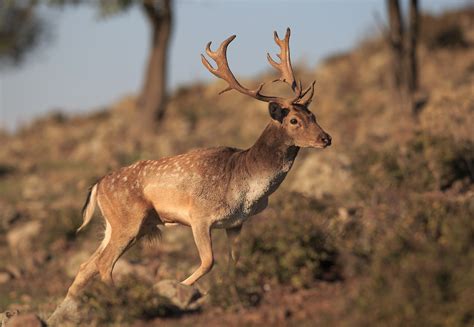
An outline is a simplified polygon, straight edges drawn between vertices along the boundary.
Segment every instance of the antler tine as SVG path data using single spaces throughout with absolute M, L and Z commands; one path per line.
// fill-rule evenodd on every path
M 275 43 L 280 47 L 280 53 L 276 55 L 280 59 L 280 63 L 278 63 L 273 59 L 269 53 L 267 53 L 267 58 L 271 66 L 278 70 L 281 74 L 280 78 L 279 78 L 274 81 L 280 81 L 285 82 L 289 84 L 293 91 L 299 92 L 297 84 L 295 80 L 293 70 L 291 64 L 289 44 L 290 34 L 291 36 L 291 30 L 287 27 L 286 33 L 284 39 L 280 39 L 277 32 L 274 30 L 274 39 Z
M 275 101 L 273 102 L 285 103 L 284 99 L 278 97 L 266 96 L 260 93 L 265 83 L 260 84 L 254 91 L 246 88 L 239 83 L 231 71 L 227 59 L 227 46 L 234 40 L 236 36 L 232 35 L 221 43 L 219 47 L 216 51 L 212 51 L 210 47 L 212 42 L 207 43 L 206 52 L 210 58 L 214 60 L 218 68 L 213 68 L 205 56 L 201 54 L 201 59 L 204 66 L 215 76 L 224 80 L 228 83 L 228 87 L 220 92 L 218 93 L 221 94 L 234 89 L 244 94 L 265 102 Z
M 295 92 L 296 93 L 294 98 L 290 101 L 293 103 L 297 103 L 300 98 L 301 100 L 302 96 L 302 83 L 300 79 L 299 82 L 299 83 L 294 82 L 297 86 Z
M 302 93 L 299 99 L 300 100 L 296 102 L 298 103 L 307 106 L 312 102 L 314 94 L 314 89 L 316 81 L 315 79 L 311 84 L 311 85 L 306 88 Z M 309 91 L 309 97 L 304 102 L 303 99 L 306 95 Z
M 308 105 L 311 101 L 314 94 L 314 83 L 303 91 L 302 83 L 295 80 L 290 58 L 289 41 L 291 32 L 288 27 L 284 39 L 280 39 L 276 30 L 274 33 L 274 39 L 276 43 L 280 48 L 280 53 L 276 55 L 281 59 L 279 63 L 272 59 L 272 57 L 267 52 L 267 57 L 270 64 L 281 73 L 279 80 L 289 84 L 296 96 L 291 99 L 287 99 L 279 97 L 262 95 L 261 91 L 265 83 L 260 84 L 256 89 L 248 89 L 241 85 L 235 77 L 230 69 L 227 58 L 227 49 L 230 43 L 236 38 L 234 34 L 222 42 L 216 51 L 211 51 L 211 41 L 206 46 L 206 52 L 208 56 L 214 60 L 217 67 L 213 67 L 205 56 L 201 53 L 201 59 L 204 66 L 215 76 L 222 79 L 228 83 L 227 87 L 218 94 L 222 94 L 233 89 L 241 93 L 265 102 L 276 102 L 286 106 L 290 104 L 299 104 Z M 310 92 L 310 96 L 306 101 L 302 99 Z

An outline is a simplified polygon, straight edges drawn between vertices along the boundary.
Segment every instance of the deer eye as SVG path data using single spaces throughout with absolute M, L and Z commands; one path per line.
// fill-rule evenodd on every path
M 290 120 L 290 123 L 294 125 L 297 124 L 298 120 L 297 122 L 297 119 L 294 118 Z

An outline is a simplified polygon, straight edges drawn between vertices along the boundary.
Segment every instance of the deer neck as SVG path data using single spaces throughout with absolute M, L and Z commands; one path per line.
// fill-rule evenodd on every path
M 250 177 L 261 178 L 281 178 L 281 182 L 291 168 L 300 148 L 295 146 L 285 130 L 275 122 L 270 122 L 265 129 L 254 145 L 243 154 L 245 157 L 245 167 Z

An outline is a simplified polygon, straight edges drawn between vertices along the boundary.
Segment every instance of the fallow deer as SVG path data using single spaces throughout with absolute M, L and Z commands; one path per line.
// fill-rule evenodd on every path
M 325 148 L 331 144 L 331 138 L 318 124 L 315 116 L 308 108 L 314 94 L 314 82 L 303 91 L 301 83 L 297 83 L 291 66 L 289 45 L 290 29 L 287 29 L 284 40 L 275 31 L 274 38 L 280 49 L 280 62 L 276 62 L 267 54 L 269 63 L 282 74 L 278 80 L 289 84 L 294 93 L 291 99 L 261 94 L 263 83 L 255 90 L 248 89 L 239 83 L 231 71 L 226 57 L 229 44 L 235 39 L 234 35 L 225 40 L 215 52 L 210 49 L 211 42 L 207 43 L 206 52 L 217 64 L 215 69 L 202 54 L 202 63 L 211 73 L 227 82 L 228 86 L 223 92 L 234 90 L 269 104 L 270 121 L 254 145 L 245 150 L 227 147 L 200 149 L 176 156 L 154 160 L 140 161 L 105 176 L 92 186 L 83 209 L 83 223 L 77 231 L 81 230 L 90 222 L 97 202 L 105 221 L 105 236 L 101 244 L 89 260 L 82 264 L 66 298 L 75 298 L 90 279 L 98 273 L 104 282 L 112 283 L 112 271 L 115 263 L 123 253 L 142 237 L 159 233 L 158 225 L 179 224 L 191 227 L 201 262 L 199 268 L 181 283 L 192 285 L 212 268 L 214 262 L 211 240 L 211 228 L 225 229 L 230 242 L 232 260 L 238 260 L 239 238 L 242 225 L 248 218 L 264 210 L 267 206 L 269 197 L 281 184 L 292 166 L 300 148 L 304 147 Z

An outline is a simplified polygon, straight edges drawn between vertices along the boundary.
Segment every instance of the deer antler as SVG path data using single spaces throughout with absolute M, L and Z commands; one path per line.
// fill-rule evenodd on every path
M 254 90 L 247 89 L 239 83 L 231 71 L 227 59 L 227 46 L 237 37 L 233 35 L 223 41 L 216 51 L 212 51 L 210 48 L 212 42 L 209 42 L 206 47 L 206 52 L 210 58 L 214 60 L 217 65 L 217 68 L 213 68 L 205 56 L 201 54 L 202 63 L 215 76 L 224 80 L 228 83 L 228 87 L 220 92 L 218 93 L 221 94 L 234 89 L 244 94 L 265 102 L 277 102 L 281 103 L 285 102 L 285 99 L 271 96 L 266 96 L 260 93 L 265 83 L 260 84 L 258 88 Z
M 314 93 L 314 89 L 315 81 L 307 88 L 303 91 L 301 80 L 298 85 L 295 79 L 293 69 L 291 63 L 289 43 L 291 32 L 290 28 L 287 28 L 286 33 L 284 39 L 280 39 L 277 32 L 274 30 L 274 38 L 275 42 L 280 48 L 280 53 L 276 55 L 280 59 L 280 63 L 278 63 L 273 59 L 269 53 L 267 53 L 267 58 L 272 67 L 278 70 L 281 74 L 280 78 L 273 81 L 281 81 L 289 84 L 292 89 L 295 93 L 295 97 L 290 101 L 293 103 L 301 104 L 306 106 L 310 104 L 312 100 Z M 310 95 L 306 101 L 302 100 L 309 91 L 311 91 Z
M 269 53 L 267 53 L 267 58 L 269 63 L 277 70 L 281 73 L 281 77 L 273 81 L 281 81 L 289 84 L 293 91 L 300 89 L 297 84 L 295 80 L 290 57 L 289 40 L 291 33 L 290 29 L 287 28 L 285 36 L 283 40 L 279 38 L 278 33 L 274 30 L 274 38 L 275 42 L 280 48 L 280 53 L 276 55 L 280 59 L 280 63 L 278 63 L 273 59 Z
M 246 88 L 239 83 L 231 71 L 227 59 L 227 46 L 236 38 L 234 34 L 221 43 L 218 49 L 215 51 L 210 50 L 211 42 L 207 43 L 206 50 L 207 55 L 214 60 L 218 67 L 214 69 L 205 56 L 201 54 L 201 59 L 204 66 L 215 76 L 224 80 L 228 83 L 228 87 L 220 92 L 219 94 L 229 91 L 233 89 L 239 92 L 265 102 L 276 102 L 282 105 L 299 104 L 306 106 L 311 102 L 314 94 L 314 82 L 307 88 L 303 92 L 301 81 L 298 84 L 295 80 L 290 58 L 289 40 L 291 32 L 288 27 L 284 39 L 280 39 L 276 31 L 274 33 L 274 39 L 281 51 L 277 55 L 281 63 L 277 63 L 267 52 L 267 58 L 270 64 L 281 73 L 281 77 L 274 81 L 281 81 L 289 84 L 295 93 L 295 97 L 291 99 L 263 95 L 261 91 L 265 83 L 261 83 L 256 89 L 252 90 Z M 309 91 L 311 91 L 308 99 L 304 101 L 303 99 Z
M 316 81 L 314 80 L 311 84 L 311 85 L 307 87 L 304 91 L 301 92 L 301 91 L 299 93 L 293 100 L 293 103 L 300 104 L 305 106 L 309 106 L 312 101 L 314 94 L 314 88 Z M 305 100 L 302 99 L 308 94 L 308 93 L 309 91 L 309 97 Z M 300 91 L 301 90 L 301 82 L 300 83 Z

